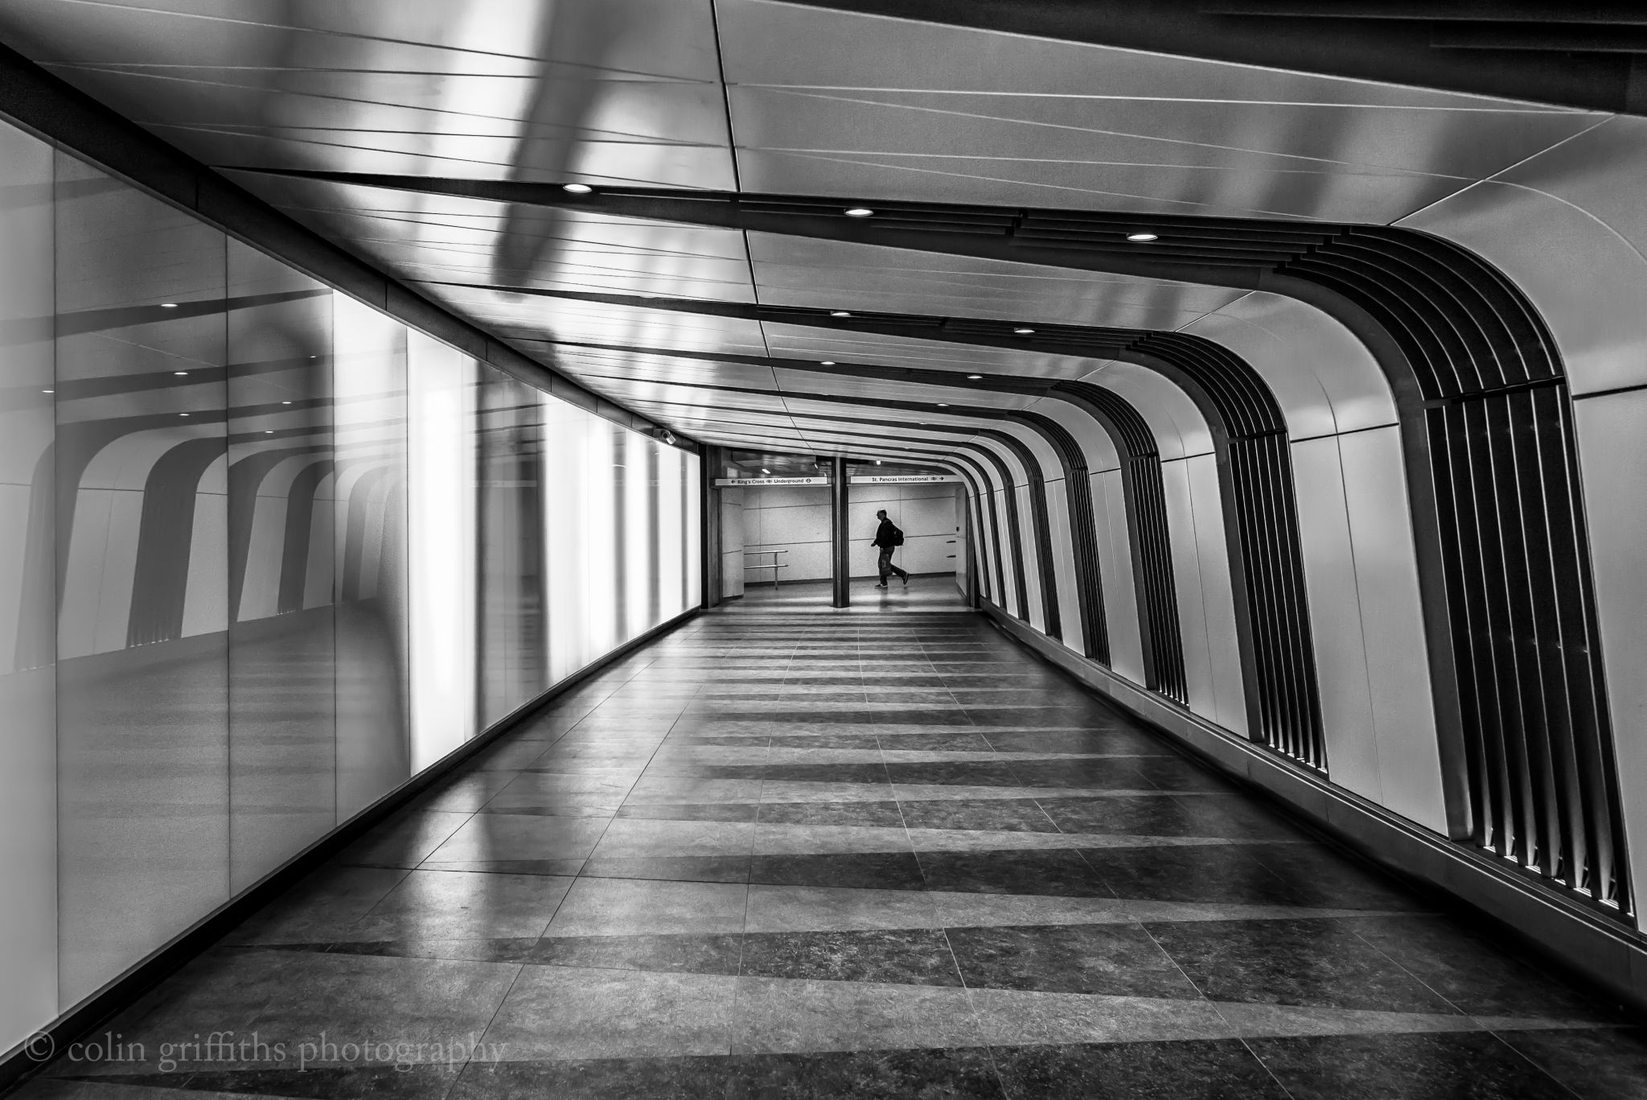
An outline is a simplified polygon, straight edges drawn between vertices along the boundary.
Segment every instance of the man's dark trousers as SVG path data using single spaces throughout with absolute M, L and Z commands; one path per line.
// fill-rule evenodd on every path
M 878 562 L 879 584 L 886 585 L 890 574 L 895 574 L 904 579 L 907 584 L 908 573 L 891 562 L 895 548 L 890 546 L 882 546 L 879 553 Z

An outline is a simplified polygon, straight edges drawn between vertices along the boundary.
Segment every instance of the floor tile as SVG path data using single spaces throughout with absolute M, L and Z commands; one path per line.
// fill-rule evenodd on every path
M 1287 1100 L 1287 1094 L 1242 1042 L 1235 1040 L 1192 1040 L 1151 1043 L 1085 1044 L 992 1048 L 993 1060 L 1009 1096 L 1045 1098 L 1049 1100 L 1194 1100 Z
M 526 966 L 485 1030 L 483 1042 L 499 1049 L 503 1060 L 626 1058 L 728 1053 L 731 1046 L 735 978 L 728 976 L 552 966 Z
M 731 1074 L 726 1093 L 727 1100 L 749 1100 L 772 1097 L 825 1100 L 846 1096 L 894 1100 L 910 1097 L 943 1097 L 958 1100 L 994 1100 L 1003 1096 L 989 1050 L 979 1048 L 930 1048 L 902 1050 L 873 1050 L 801 1054 L 751 1054 L 731 1058 Z
M 1356 934 L 1353 922 L 1338 920 L 1274 920 L 1150 924 L 1148 929 L 1165 952 L 1211 1000 L 1245 1001 L 1438 1014 L 1457 1013 L 1458 1009 Z
M 1122 924 L 1078 924 L 1058 926 L 947 927 L 946 934 L 962 974 L 969 988 L 995 988 L 1073 993 L 1095 993 L 1170 998 L 1198 999 L 1202 994 L 1142 926 Z
M 712 883 L 643 881 L 616 879 L 580 878 L 572 887 L 549 925 L 547 935 L 578 935 L 742 932 L 749 888 L 743 885 Z
M 942 932 L 934 929 L 822 931 L 747 934 L 744 939 L 741 973 L 745 976 L 909 984 L 961 985 L 949 943 Z
M 1454 1034 L 1389 1034 L 1248 1040 L 1249 1047 L 1295 1100 L 1338 1100 L 1350 1096 L 1372 1100 L 1549 1100 L 1571 1096 L 1556 1080 L 1493 1035 L 1482 1033 Z

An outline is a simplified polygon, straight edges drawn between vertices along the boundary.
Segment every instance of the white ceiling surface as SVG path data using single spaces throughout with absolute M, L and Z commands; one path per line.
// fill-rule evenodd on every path
M 10 0 L 0 6 L 0 37 L 298 218 L 504 339 L 669 425 L 709 442 L 766 439 L 772 447 L 806 445 L 805 420 L 788 416 L 795 390 L 933 402 L 952 390 L 563 346 L 573 342 L 1063 378 L 1088 377 L 1106 361 L 511 293 L 492 286 L 1232 335 L 1263 345 L 1276 313 L 1256 297 L 1224 289 L 848 244 L 632 220 L 233 171 L 256 167 L 789 193 L 864 201 L 937 201 L 1133 212 L 1395 223 L 1606 121 L 1597 113 L 748 0 Z M 1272 378 L 1291 414 L 1326 400 L 1336 418 L 1376 423 L 1385 415 L 1379 385 L 1316 369 L 1309 381 Z M 1300 368 L 1336 336 L 1300 340 L 1288 362 Z M 1014 396 L 955 390 L 975 404 L 1022 405 Z M 705 388 L 714 384 L 771 389 L 767 401 Z

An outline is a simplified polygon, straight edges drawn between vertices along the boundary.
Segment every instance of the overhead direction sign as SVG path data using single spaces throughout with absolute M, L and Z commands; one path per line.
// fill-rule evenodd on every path
M 851 484 L 907 484 L 960 482 L 958 475 L 853 475 L 850 479 Z
M 829 481 L 828 477 L 818 476 L 806 477 L 759 477 L 717 478 L 714 483 L 718 487 L 743 486 L 796 486 L 827 485 Z

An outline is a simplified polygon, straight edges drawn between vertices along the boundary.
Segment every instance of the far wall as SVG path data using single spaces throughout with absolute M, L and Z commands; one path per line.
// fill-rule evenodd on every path
M 876 510 L 885 508 L 893 522 L 905 532 L 906 543 L 895 552 L 894 563 L 913 573 L 952 573 L 957 567 L 959 486 L 955 482 L 900 485 L 853 485 L 849 497 L 850 558 L 853 577 L 875 577 L 877 551 L 869 545 L 877 527 Z M 762 549 L 788 549 L 778 560 L 788 565 L 778 573 L 781 582 L 831 579 L 829 491 L 828 486 L 756 486 L 743 489 L 741 534 L 747 566 L 773 557 L 753 552 Z M 747 584 L 771 583 L 772 569 L 746 568 L 743 578 Z M 724 545 L 730 550 L 731 536 Z

